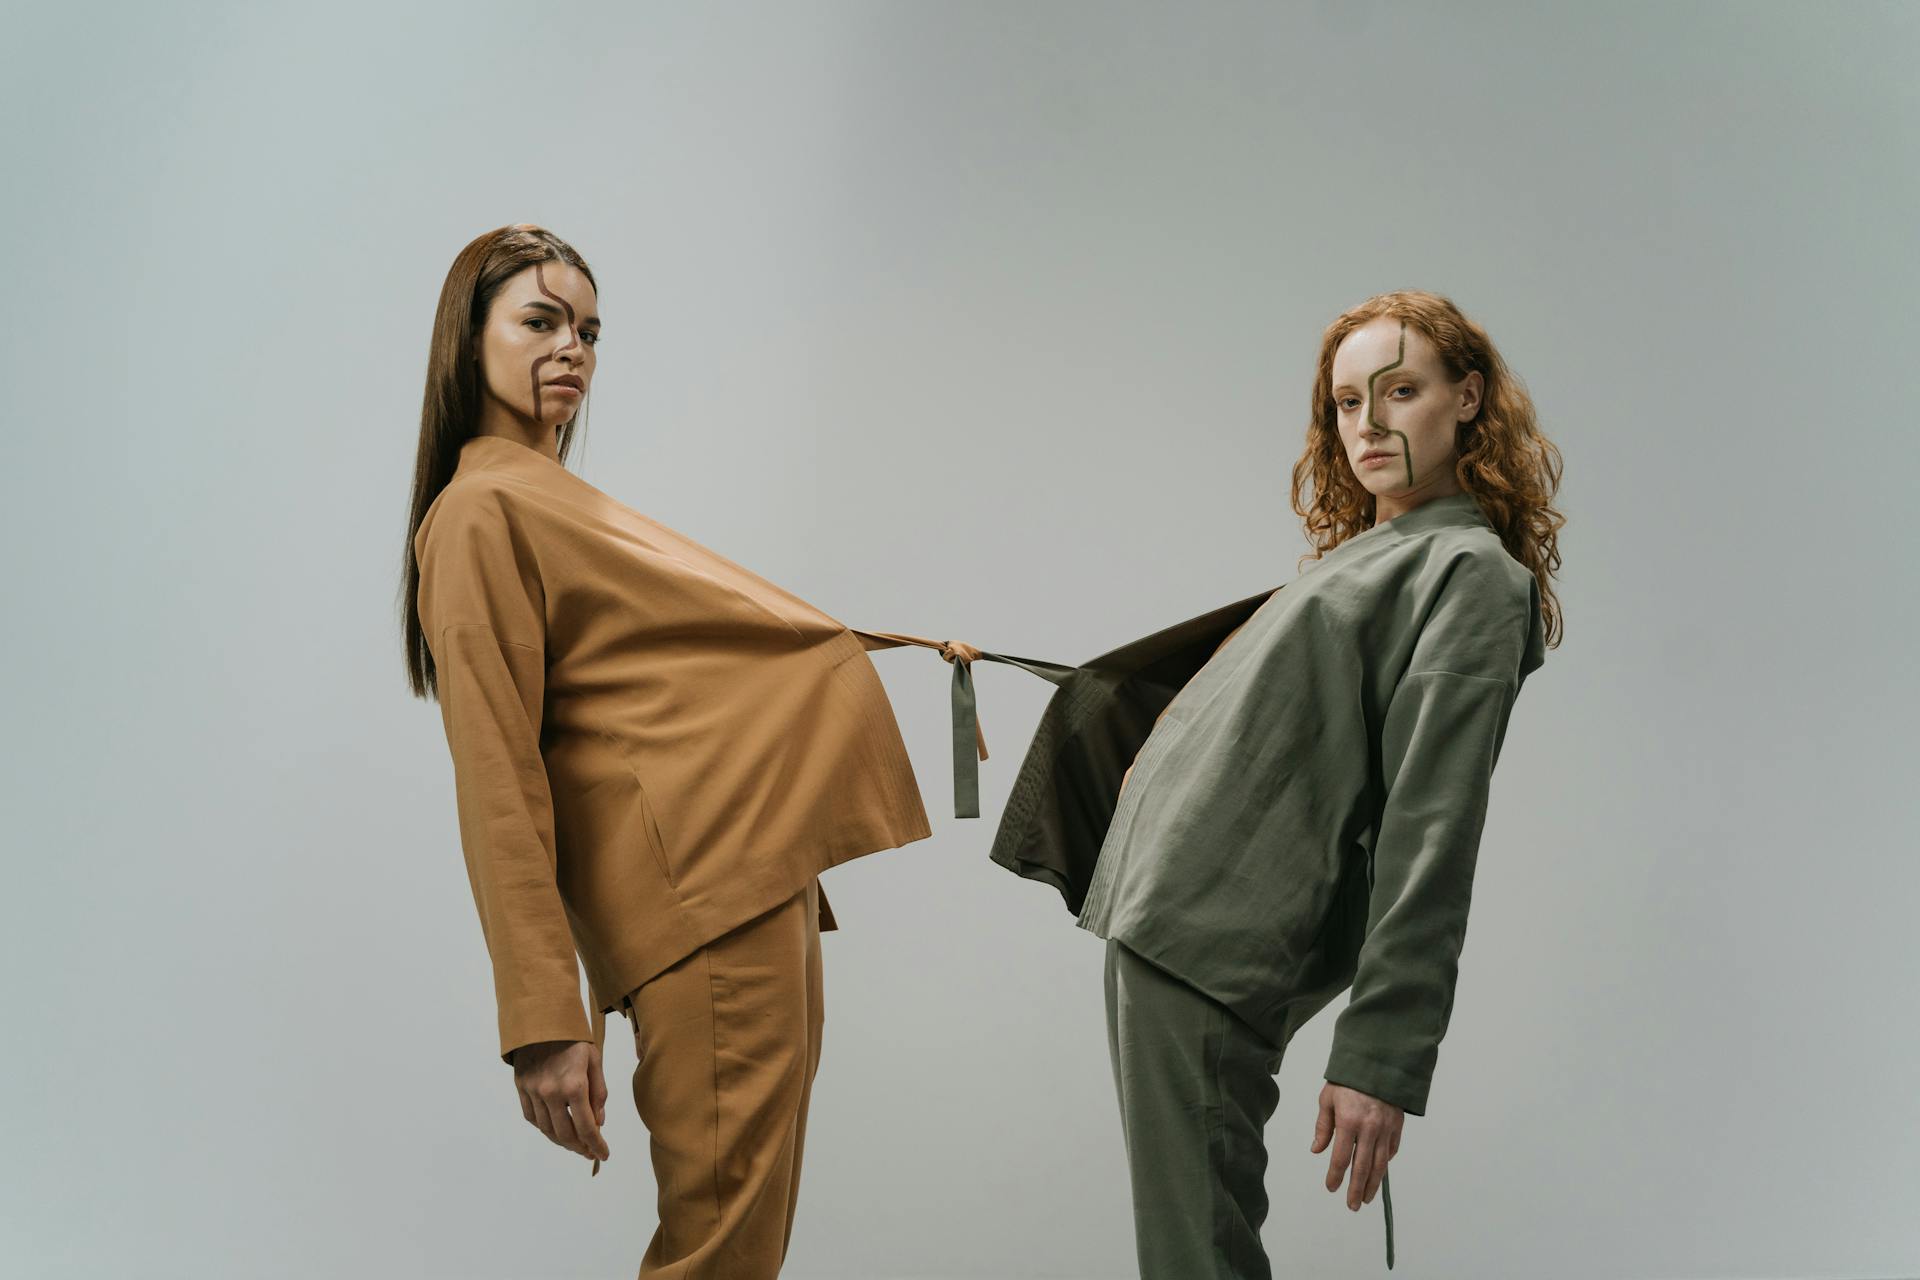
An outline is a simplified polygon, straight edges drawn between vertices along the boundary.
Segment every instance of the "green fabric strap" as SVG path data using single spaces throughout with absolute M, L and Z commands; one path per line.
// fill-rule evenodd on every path
M 1390 1169 L 1383 1171 L 1382 1183 L 1383 1212 L 1385 1228 L 1386 1254 L 1386 1264 L 1389 1269 L 1393 1269 L 1395 1258 L 1392 1205 L 1390 1186 Z
M 986 758 L 984 739 L 979 727 L 975 692 L 970 672 L 971 662 L 955 660 L 952 682 L 952 737 L 955 807 L 955 818 L 979 818 L 979 760 Z M 981 650 L 978 657 L 1018 666 L 1056 685 L 1063 683 L 1078 669 Z
M 985 759 L 987 754 L 978 718 L 977 701 L 970 668 L 976 658 L 1015 665 L 1059 686 L 1076 673 L 1078 668 L 991 652 L 964 645 L 957 650 L 952 643 L 899 633 L 884 633 L 850 629 L 855 634 L 883 642 L 878 647 L 912 644 L 936 649 L 954 668 L 951 686 L 951 731 L 956 819 L 980 817 L 978 760 Z

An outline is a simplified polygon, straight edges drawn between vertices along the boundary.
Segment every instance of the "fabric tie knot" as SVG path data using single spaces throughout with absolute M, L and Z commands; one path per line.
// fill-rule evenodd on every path
M 1075 668 L 986 651 L 961 641 L 943 641 L 902 633 L 876 632 L 849 627 L 850 633 L 860 638 L 864 648 L 871 649 L 913 644 L 933 649 L 953 667 L 951 698 L 955 815 L 958 819 L 979 817 L 978 762 L 989 758 L 983 732 L 980 726 L 971 674 L 971 663 L 983 659 L 1017 665 L 1058 685 L 1074 673 Z
M 950 663 L 956 662 L 969 664 L 981 658 L 981 650 L 963 641 L 949 640 L 941 643 L 939 652 L 943 658 Z

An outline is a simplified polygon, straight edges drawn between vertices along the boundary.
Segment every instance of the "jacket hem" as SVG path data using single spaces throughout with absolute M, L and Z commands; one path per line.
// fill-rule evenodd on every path
M 604 984 L 589 977 L 591 997 L 605 1014 L 616 1013 L 624 996 L 723 935 L 779 907 L 807 888 L 808 882 L 833 867 L 931 837 L 930 825 L 922 823 L 888 834 L 888 843 L 873 846 L 866 838 L 844 848 L 825 847 L 800 873 L 761 881 L 756 890 L 719 906 L 703 909 L 675 901 L 671 914 L 680 925 L 680 944 L 649 953 L 645 957 L 607 971 Z

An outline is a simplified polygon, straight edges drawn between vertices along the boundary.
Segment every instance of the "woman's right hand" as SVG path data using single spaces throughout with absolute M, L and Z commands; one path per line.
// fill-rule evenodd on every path
M 608 1160 L 611 1154 L 599 1127 L 605 1123 L 606 1088 L 598 1047 L 590 1041 L 548 1041 L 521 1046 L 512 1056 L 515 1083 L 524 1117 L 552 1141 L 588 1159 Z

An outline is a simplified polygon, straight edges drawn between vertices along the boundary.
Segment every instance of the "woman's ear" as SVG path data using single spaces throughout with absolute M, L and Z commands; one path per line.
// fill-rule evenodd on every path
M 1484 387 L 1484 377 L 1478 369 L 1468 372 L 1462 380 L 1463 396 L 1465 401 L 1458 421 L 1465 423 L 1471 421 L 1478 413 L 1481 407 L 1481 398 Z

